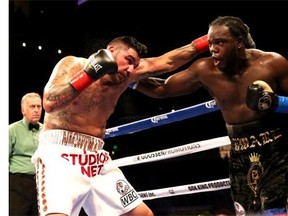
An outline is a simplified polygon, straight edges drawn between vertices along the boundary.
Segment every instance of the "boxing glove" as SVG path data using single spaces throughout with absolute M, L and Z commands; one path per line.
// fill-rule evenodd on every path
M 261 111 L 265 111 L 274 110 L 277 106 L 278 108 L 278 97 L 267 83 L 263 81 L 258 80 L 249 85 L 248 88 L 246 98 L 246 103 L 248 107 L 254 110 Z
M 84 68 L 84 69 L 79 72 L 69 80 L 69 82 L 79 94 L 81 92 L 84 90 L 91 84 L 96 80 L 100 78 L 106 74 L 113 74 L 117 72 L 118 68 L 118 66 L 113 57 L 110 51 L 106 49 L 100 49 L 99 51 L 93 54 L 88 58 L 88 62 Z
M 208 39 L 207 35 L 205 35 L 203 36 L 198 38 L 192 41 L 192 43 L 195 47 L 197 51 L 198 54 L 200 54 L 206 51 L 208 51 L 209 47 Z

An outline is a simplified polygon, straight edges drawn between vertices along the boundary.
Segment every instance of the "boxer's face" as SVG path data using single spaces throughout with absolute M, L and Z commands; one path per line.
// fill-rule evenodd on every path
M 130 76 L 134 73 L 136 68 L 138 67 L 140 60 L 140 58 L 137 52 L 133 49 L 124 45 L 120 45 L 113 49 L 112 54 L 118 66 L 118 72 L 115 74 L 110 75 L 113 80 L 114 84 L 115 82 L 119 84 L 129 79 Z
M 234 64 L 235 60 L 236 58 L 237 60 L 237 45 L 238 45 L 237 41 L 233 35 L 232 36 L 228 27 L 223 25 L 215 25 L 210 27 L 208 33 L 209 49 L 213 59 L 214 59 L 214 64 L 219 70 L 224 71 L 229 71 L 230 66 Z

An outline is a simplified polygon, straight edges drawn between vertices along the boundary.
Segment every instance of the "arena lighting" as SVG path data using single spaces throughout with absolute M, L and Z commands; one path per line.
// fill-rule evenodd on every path
M 77 0 L 77 4 L 78 6 L 88 1 L 89 0 Z
M 22 42 L 21 46 L 24 48 L 28 47 L 27 46 L 27 43 L 26 42 Z M 62 49 L 58 48 L 60 49 L 57 49 L 57 53 L 60 54 L 62 54 L 63 50 L 62 52 Z M 37 50 L 41 50 L 44 48 L 40 45 L 39 44 L 37 48 L 39 49 Z

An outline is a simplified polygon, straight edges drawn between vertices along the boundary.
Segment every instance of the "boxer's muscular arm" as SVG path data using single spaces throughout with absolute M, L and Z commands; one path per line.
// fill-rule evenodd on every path
M 207 35 L 198 38 L 192 41 L 190 44 L 177 48 L 157 57 L 146 58 L 142 58 L 139 65 L 136 69 L 136 74 L 138 75 L 137 80 L 144 79 L 150 76 L 157 76 L 169 72 L 173 71 L 182 66 L 190 61 L 199 54 L 204 52 L 208 50 L 209 46 L 207 39 Z
M 59 110 L 68 105 L 79 95 L 68 81 L 72 75 L 77 71 L 79 71 L 85 66 L 86 59 L 82 58 L 78 58 L 73 56 L 67 56 L 60 60 L 56 65 L 53 70 L 48 82 L 45 86 L 43 96 L 43 107 L 46 112 L 51 112 Z
M 271 71 L 271 76 L 275 77 L 275 83 L 271 82 L 271 83 L 276 91 L 283 94 L 283 96 L 278 95 L 274 92 L 269 84 L 262 80 L 258 80 L 253 82 L 248 88 L 246 98 L 246 102 L 248 107 L 254 110 L 261 111 L 273 111 L 281 113 L 288 113 L 288 63 L 287 59 L 280 55 L 276 53 L 271 53 L 267 62 L 268 62 L 266 67 Z
M 281 70 L 279 77 L 279 83 L 281 91 L 283 91 L 286 96 L 288 96 L 288 59 L 282 56 L 278 56 L 279 61 L 274 64 L 281 68 L 282 69 L 278 69 Z
M 54 69 L 51 77 L 49 81 L 44 90 L 44 100 L 43 105 L 46 112 L 50 112 L 58 110 L 66 106 L 72 102 L 75 98 L 95 81 L 99 79 L 106 74 L 116 73 L 118 69 L 117 63 L 115 62 L 113 57 L 109 50 L 104 49 L 100 49 L 99 51 L 91 55 L 88 60 L 83 58 L 69 57 L 63 59 L 56 65 Z
M 157 98 L 163 98 L 181 96 L 193 93 L 202 86 L 197 76 L 196 70 L 198 65 L 193 64 L 187 69 L 179 72 L 170 76 L 165 80 L 160 80 L 162 79 L 152 77 L 139 81 L 135 89 L 146 95 L 150 97 Z

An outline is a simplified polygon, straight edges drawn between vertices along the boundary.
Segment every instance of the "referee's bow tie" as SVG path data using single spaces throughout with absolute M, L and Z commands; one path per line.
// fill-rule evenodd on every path
M 32 130 L 33 128 L 37 130 L 39 130 L 39 124 L 37 123 L 38 124 L 33 124 L 29 123 L 29 130 Z

